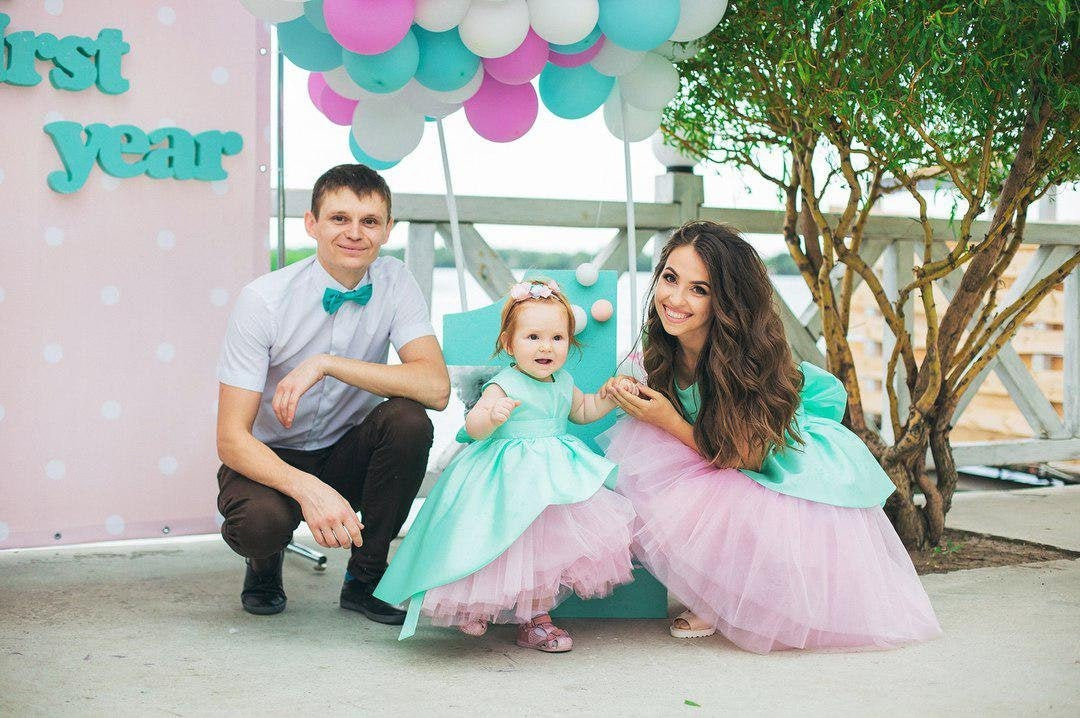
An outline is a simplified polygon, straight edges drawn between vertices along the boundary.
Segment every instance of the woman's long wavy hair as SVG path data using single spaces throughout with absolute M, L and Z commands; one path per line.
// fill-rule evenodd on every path
M 664 394 L 680 411 L 684 411 L 676 393 L 675 371 L 679 342 L 664 330 L 655 306 L 655 291 L 672 250 L 690 245 L 707 268 L 711 311 L 708 335 L 693 373 L 700 395 L 700 411 L 694 426 L 694 439 L 701 454 L 718 467 L 742 467 L 760 462 L 772 447 L 783 446 L 787 437 L 801 442 L 794 423 L 803 376 L 794 363 L 778 312 L 774 306 L 770 280 L 758 253 L 730 227 L 707 221 L 693 221 L 676 230 L 663 248 L 654 273 L 643 331 L 643 362 L 651 388 Z

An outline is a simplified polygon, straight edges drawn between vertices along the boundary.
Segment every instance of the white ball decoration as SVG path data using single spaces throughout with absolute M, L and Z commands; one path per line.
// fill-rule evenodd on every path
M 582 40 L 588 36 L 595 26 L 599 17 L 599 0 L 530 0 L 528 4 L 529 15 L 532 28 L 537 35 L 549 43 L 560 45 L 569 45 Z
M 711 32 L 721 20 L 727 8 L 728 0 L 680 0 L 680 15 L 678 23 L 669 40 L 680 42 L 695 40 Z
M 470 6 L 470 0 L 417 0 L 414 21 L 418 25 L 424 29 L 433 32 L 444 32 L 456 27 L 464 18 Z
M 618 85 L 628 104 L 643 110 L 660 110 L 673 99 L 679 88 L 679 75 L 675 67 L 667 60 L 658 54 L 650 52 L 646 54 L 639 66 L 618 79 Z
M 612 135 L 618 139 L 630 142 L 637 142 L 647 139 L 656 132 L 660 125 L 662 117 L 662 110 L 644 110 L 627 104 L 623 108 L 616 88 L 604 103 L 603 114 L 605 124 Z
M 578 283 L 582 286 L 588 287 L 593 285 L 597 282 L 599 274 L 596 266 L 588 261 L 579 265 L 575 271 L 575 276 Z
M 580 306 L 574 303 L 571 307 L 574 315 L 575 325 L 574 334 L 576 335 L 581 333 L 584 329 L 588 321 L 588 317 L 584 309 Z
M 529 29 L 529 7 L 524 0 L 473 0 L 467 13 L 458 27 L 461 40 L 469 50 L 480 57 L 489 58 L 502 57 L 516 50 L 523 42 Z
M 410 107 L 423 115 L 437 119 L 444 118 L 461 108 L 461 103 L 452 103 L 444 101 L 443 97 L 446 93 L 431 90 L 418 82 L 413 78 L 399 92 L 402 100 Z
M 323 78 L 330 89 L 345 98 L 356 100 L 368 99 L 376 96 L 376 94 L 362 88 L 354 82 L 348 74 L 343 65 L 322 73 Z
M 610 320 L 614 311 L 612 303 L 606 299 L 599 299 L 592 304 L 590 312 L 594 320 L 601 323 Z
M 591 60 L 591 64 L 598 72 L 610 76 L 621 76 L 635 69 L 642 61 L 646 53 L 641 51 L 635 51 L 624 48 L 605 38 L 597 55 Z

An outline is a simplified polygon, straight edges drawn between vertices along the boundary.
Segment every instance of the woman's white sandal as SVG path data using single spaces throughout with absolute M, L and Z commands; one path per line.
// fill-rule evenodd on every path
M 713 635 L 716 631 L 715 627 L 694 628 L 695 622 L 701 621 L 698 617 L 690 611 L 686 610 L 673 620 L 669 630 L 671 635 L 676 638 L 701 638 Z M 679 628 L 676 624 L 681 621 L 686 624 L 687 628 Z

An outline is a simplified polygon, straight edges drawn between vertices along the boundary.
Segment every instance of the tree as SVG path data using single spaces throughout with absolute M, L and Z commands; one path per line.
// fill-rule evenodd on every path
M 898 488 L 885 509 L 908 546 L 937 545 L 958 479 L 949 438 L 954 412 L 966 389 L 1012 337 L 1040 300 L 1080 262 L 1078 251 L 1008 306 L 998 305 L 997 286 L 1023 239 L 1028 207 L 1055 185 L 1080 179 L 1080 5 L 1074 0 L 927 0 L 846 2 L 814 0 L 732 0 L 725 18 L 690 59 L 679 63 L 683 91 L 665 113 L 664 128 L 668 141 L 711 161 L 750 167 L 776 185 L 785 203 L 784 239 L 821 312 L 829 368 L 849 391 L 847 423 L 867 444 Z M 859 252 L 869 214 L 881 197 L 892 192 L 908 192 L 920 208 L 921 261 L 893 301 Z M 865 420 L 857 373 L 847 335 L 855 277 L 865 282 L 896 341 L 886 368 L 892 443 Z M 927 215 L 926 181 L 933 178 L 955 198 L 949 237 L 941 236 Z M 909 299 L 920 302 L 926 318 L 926 355 L 918 356 L 903 314 Z M 960 279 L 950 302 L 941 306 L 932 289 L 951 275 Z M 847 200 L 841 213 L 831 215 L 821 208 L 824 193 L 841 191 Z M 989 211 L 989 230 L 973 237 L 974 222 Z M 911 410 L 900 416 L 901 393 L 906 393 Z M 927 498 L 925 508 L 912 502 L 917 489 Z M 935 478 L 927 470 L 927 448 L 934 458 Z M 899 392 L 893 389 L 898 369 L 903 375 Z

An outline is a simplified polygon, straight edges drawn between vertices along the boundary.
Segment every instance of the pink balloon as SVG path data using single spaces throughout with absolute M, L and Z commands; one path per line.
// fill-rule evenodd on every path
M 415 13 L 416 0 L 325 0 L 322 8 L 329 33 L 345 48 L 357 54 L 374 55 L 388 51 L 402 40 L 408 31 Z
M 322 90 L 317 106 L 332 123 L 344 126 L 351 126 L 358 101 L 344 97 L 328 86 Z
M 524 136 L 533 125 L 538 115 L 538 98 L 532 85 L 528 83 L 516 85 L 503 83 L 489 75 L 485 74 L 479 90 L 464 103 L 465 114 L 469 123 L 478 134 L 486 139 L 496 142 L 509 142 Z
M 308 94 L 314 106 L 321 111 L 323 111 L 320 98 L 322 91 L 328 87 L 328 86 L 322 74 L 318 72 L 313 72 L 309 74 L 308 83 Z
M 486 73 L 504 84 L 517 85 L 527 83 L 540 74 L 548 60 L 549 45 L 530 28 L 524 40 L 517 49 L 507 55 L 496 58 L 486 58 L 482 60 Z
M 601 34 L 596 43 L 589 48 L 579 53 L 573 54 L 563 54 L 552 51 L 549 52 L 548 60 L 554 64 L 563 67 L 570 68 L 580 66 L 592 60 L 600 51 L 604 43 L 604 36 Z

